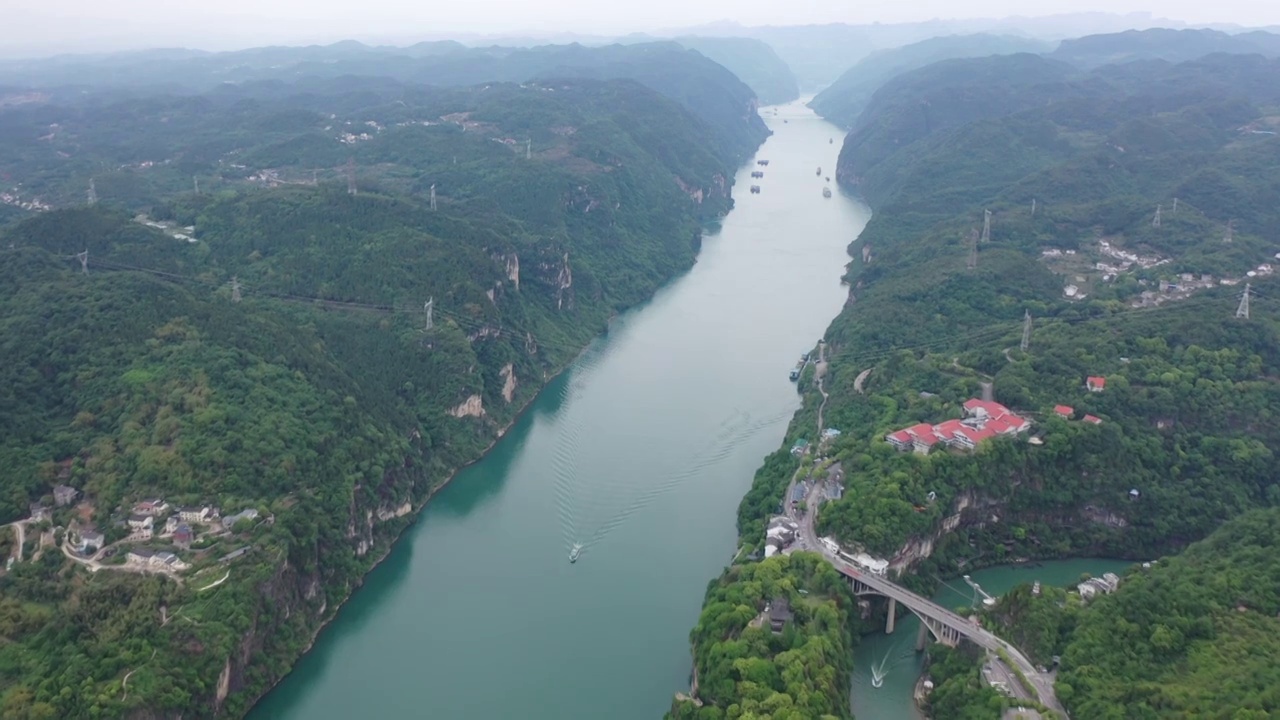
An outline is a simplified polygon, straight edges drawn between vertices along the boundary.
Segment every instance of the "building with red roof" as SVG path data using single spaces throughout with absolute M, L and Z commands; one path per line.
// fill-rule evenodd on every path
M 1003 404 L 974 398 L 966 401 L 963 406 L 965 417 L 961 419 L 951 419 L 936 425 L 921 423 L 887 434 L 885 439 L 901 452 L 910 448 L 921 454 L 926 454 L 939 445 L 971 450 L 984 440 L 1000 435 L 1017 435 L 1030 429 L 1030 421 L 1011 412 Z
M 1083 419 L 1086 422 L 1093 424 L 1098 425 L 1102 424 L 1102 420 L 1095 416 L 1090 414 L 1086 414 Z
M 1056 405 L 1054 408 L 1054 413 L 1059 416 L 1065 419 L 1071 419 L 1074 413 L 1074 409 L 1072 407 L 1063 405 Z
M 1101 392 L 1105 390 L 1106 381 L 1105 377 L 1093 376 L 1089 376 L 1086 380 L 1086 387 L 1091 392 Z
M 905 430 L 900 430 L 886 435 L 886 440 L 899 450 L 905 450 L 913 445 L 913 437 Z

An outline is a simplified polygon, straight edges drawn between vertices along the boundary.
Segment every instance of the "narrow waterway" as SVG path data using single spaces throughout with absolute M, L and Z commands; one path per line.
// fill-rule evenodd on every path
M 834 173 L 842 133 L 797 103 L 761 111 L 774 133 L 757 155 L 770 165 L 747 164 L 737 175 L 736 207 L 706 239 L 697 265 L 641 308 L 625 315 L 564 375 L 555 381 L 493 451 L 442 491 L 284 682 L 255 708 L 254 718 L 414 718 L 655 720 L 669 706 L 673 692 L 687 688 L 690 665 L 687 635 L 698 615 L 707 583 L 727 564 L 735 548 L 735 510 L 763 457 L 777 448 L 800 399 L 786 376 L 801 352 L 811 349 L 846 299 L 840 282 L 847 250 L 870 216 L 866 207 L 840 194 L 823 198 L 824 174 Z M 586 544 L 580 560 L 571 566 L 566 555 L 574 541 Z
M 878 633 L 863 637 L 855 652 L 855 667 L 851 691 L 851 704 L 855 717 L 861 720 L 918 720 L 922 717 L 913 700 L 913 692 L 923 666 L 923 654 L 914 651 L 919 622 L 914 615 L 899 616 L 893 635 Z M 1133 565 L 1128 561 L 1101 559 L 1071 559 L 1021 565 L 999 566 L 973 572 L 971 579 L 994 598 L 1022 583 L 1039 581 L 1043 584 L 1063 587 L 1075 584 L 1083 573 L 1099 576 L 1107 572 L 1119 573 Z M 975 606 L 982 598 L 962 579 L 947 580 L 932 599 L 945 607 Z M 880 687 L 873 686 L 873 675 L 880 675 L 884 681 Z

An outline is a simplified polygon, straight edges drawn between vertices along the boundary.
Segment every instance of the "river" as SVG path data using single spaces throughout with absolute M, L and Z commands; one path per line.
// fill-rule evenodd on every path
M 913 690 L 923 668 L 923 654 L 915 652 L 915 643 L 920 621 L 913 615 L 900 614 L 893 635 L 886 635 L 882 632 L 864 636 L 855 651 L 855 666 L 851 690 L 851 704 L 855 717 L 861 720 L 918 720 L 922 717 L 913 700 Z M 991 596 L 999 596 L 1019 584 L 1038 580 L 1043 584 L 1063 587 L 1075 584 L 1083 573 L 1099 576 L 1107 572 L 1121 573 L 1133 564 L 1129 561 L 1098 559 L 1070 559 L 990 568 L 973 572 L 970 578 Z M 945 607 L 970 606 L 981 600 L 963 579 L 947 580 L 932 598 Z M 879 688 L 872 685 L 873 672 L 882 674 L 883 683 Z
M 687 634 L 697 620 L 707 583 L 722 571 L 734 552 L 736 507 L 765 455 L 777 449 L 800 399 L 787 375 L 801 353 L 812 348 L 843 304 L 847 291 L 839 282 L 853 241 L 871 216 L 866 206 L 837 192 L 826 200 L 815 167 L 834 174 L 842 133 L 797 102 L 760 112 L 774 132 L 756 156 L 772 161 L 767 168 L 750 161 L 737 175 L 734 210 L 705 238 L 697 264 L 644 305 L 624 315 L 564 374 L 551 383 L 494 450 L 441 491 L 284 681 L 257 705 L 251 717 L 317 720 L 390 717 L 655 720 L 669 707 L 673 693 L 687 688 L 691 664 Z M 571 566 L 566 557 L 572 542 L 586 543 L 580 560 Z

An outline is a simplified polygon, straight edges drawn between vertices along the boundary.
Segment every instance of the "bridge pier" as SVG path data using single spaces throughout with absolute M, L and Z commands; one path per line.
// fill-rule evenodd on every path
M 925 621 L 921 619 L 917 636 L 916 645 L 917 652 L 925 650 L 928 644 L 929 633 L 929 629 Z
M 895 628 L 895 620 L 897 603 L 895 598 L 889 598 L 889 603 L 885 631 L 885 635 L 892 634 Z

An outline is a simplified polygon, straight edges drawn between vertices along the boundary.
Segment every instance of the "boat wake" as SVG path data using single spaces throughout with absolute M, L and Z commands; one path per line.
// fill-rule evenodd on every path
M 793 411 L 789 409 L 772 416 L 754 419 L 748 411 L 736 410 L 718 423 L 712 440 L 687 458 L 654 458 L 655 463 L 661 463 L 670 469 L 647 475 L 658 480 L 645 486 L 610 479 L 592 481 L 579 473 L 578 457 L 582 428 L 580 424 L 566 426 L 553 458 L 553 467 L 556 474 L 556 496 L 565 542 L 579 541 L 584 549 L 593 546 L 662 497 L 677 490 L 695 478 L 705 476 L 710 470 L 730 457 L 739 446 L 764 430 L 789 421 Z

